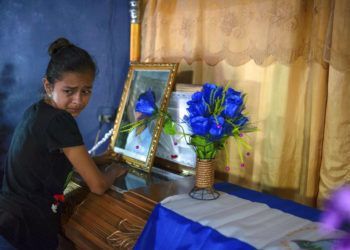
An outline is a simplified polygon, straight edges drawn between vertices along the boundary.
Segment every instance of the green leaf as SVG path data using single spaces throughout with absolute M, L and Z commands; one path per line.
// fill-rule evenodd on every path
M 163 127 L 165 133 L 169 135 L 175 135 L 176 133 L 176 128 L 175 128 L 176 126 L 174 122 L 170 119 L 166 119 L 166 120 Z
M 202 136 L 195 135 L 193 136 L 192 136 L 191 140 L 191 144 L 195 146 L 205 146 L 209 143 L 206 138 Z
M 208 143 L 206 146 L 205 144 L 205 149 L 207 152 L 211 152 L 215 150 L 216 148 L 214 143 L 212 142 Z
M 206 159 L 214 159 L 217 152 L 215 149 L 214 150 L 208 151 L 206 155 Z
M 121 127 L 120 133 L 121 132 L 129 132 L 147 122 L 147 120 L 145 119 L 143 119 L 129 124 L 127 124 Z
M 215 157 L 217 150 L 217 145 L 210 141 L 206 138 L 203 136 L 195 135 L 191 137 L 191 141 L 190 144 L 194 146 L 196 150 L 197 154 L 197 157 L 200 159 L 212 159 Z
M 203 151 L 199 150 L 197 150 L 197 155 L 199 159 L 205 159 L 205 155 Z

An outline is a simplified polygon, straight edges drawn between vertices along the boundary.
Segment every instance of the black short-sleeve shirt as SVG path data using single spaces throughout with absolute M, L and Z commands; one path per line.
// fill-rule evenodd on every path
M 72 170 L 72 166 L 64 154 L 62 148 L 74 146 L 83 145 L 83 140 L 76 123 L 73 117 L 67 112 L 53 107 L 43 101 L 39 101 L 27 109 L 15 130 L 8 153 L 7 159 L 5 165 L 5 173 L 3 183 L 2 191 L 0 196 L 0 233 L 6 236 L 6 231 L 9 227 L 2 224 L 2 220 L 5 220 L 12 216 L 22 221 L 20 224 L 26 223 L 18 230 L 18 235 L 10 236 L 19 239 L 8 239 L 12 242 L 19 241 L 25 242 L 27 241 L 38 242 L 40 235 L 44 235 L 46 238 L 56 240 L 56 236 L 59 222 L 59 216 L 52 211 L 51 206 L 55 201 L 53 196 L 56 194 L 62 194 L 64 186 L 68 173 Z M 4 215 L 6 219 L 1 219 Z

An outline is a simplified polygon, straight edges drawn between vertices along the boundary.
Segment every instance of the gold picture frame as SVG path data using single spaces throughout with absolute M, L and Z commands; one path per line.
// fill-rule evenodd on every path
M 156 118 L 151 125 L 143 128 L 142 132 L 134 130 L 122 133 L 121 128 L 126 125 L 136 121 L 138 116 L 135 113 L 135 108 L 136 102 L 139 96 L 147 91 L 151 91 L 155 97 L 157 107 L 159 111 L 166 111 L 174 85 L 175 76 L 177 71 L 178 63 L 133 63 L 130 66 L 115 120 L 112 136 L 108 151 L 114 153 L 121 154 L 121 160 L 131 166 L 149 173 L 153 164 L 159 138 L 162 131 L 163 118 Z

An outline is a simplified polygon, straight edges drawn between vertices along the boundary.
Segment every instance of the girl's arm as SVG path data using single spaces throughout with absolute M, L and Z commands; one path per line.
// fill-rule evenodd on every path
M 126 173 L 126 169 L 117 165 L 118 164 L 113 163 L 102 172 L 98 169 L 95 163 L 88 153 L 88 152 L 84 145 L 76 146 L 63 148 L 64 153 L 75 169 L 80 175 L 88 186 L 91 192 L 101 195 L 111 186 L 116 178 Z

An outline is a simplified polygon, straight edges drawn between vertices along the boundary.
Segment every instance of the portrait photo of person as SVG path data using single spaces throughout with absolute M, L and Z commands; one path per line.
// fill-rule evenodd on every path
M 144 71 L 140 70 L 134 72 L 129 92 L 128 98 L 122 118 L 121 123 L 121 128 L 114 146 L 115 151 L 122 154 L 144 162 L 147 160 L 148 155 L 157 121 L 156 117 L 151 117 L 157 113 L 163 100 L 163 96 L 169 75 L 169 71 Z M 143 122 L 142 125 L 132 129 L 128 126 L 139 122 Z M 129 127 L 126 131 L 122 128 Z

